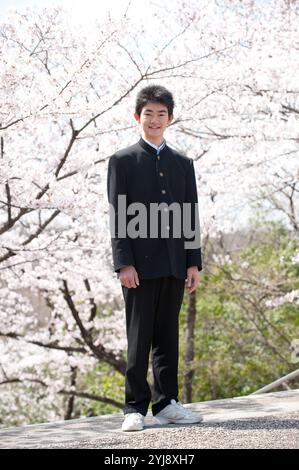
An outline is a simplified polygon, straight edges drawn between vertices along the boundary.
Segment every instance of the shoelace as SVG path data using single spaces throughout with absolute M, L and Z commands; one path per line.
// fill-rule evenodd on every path
M 177 402 L 173 401 L 172 404 L 174 405 L 181 416 L 188 416 L 193 415 L 193 412 L 184 407 L 181 402 Z
M 141 413 L 138 413 L 134 414 L 134 419 L 136 419 L 136 420 L 140 418 L 141 418 L 142 420 L 143 416 Z
M 144 417 L 143 416 L 143 415 L 139 413 L 131 413 L 129 414 L 127 419 L 131 420 L 129 421 L 137 422 Z

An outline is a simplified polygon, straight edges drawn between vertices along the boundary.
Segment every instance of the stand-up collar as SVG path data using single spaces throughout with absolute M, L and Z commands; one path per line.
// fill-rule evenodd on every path
M 153 155 L 156 156 L 162 152 L 166 147 L 166 142 L 164 141 L 160 146 L 155 148 L 151 145 L 149 144 L 141 137 L 139 141 L 139 143 L 141 146 L 143 148 L 148 152 Z

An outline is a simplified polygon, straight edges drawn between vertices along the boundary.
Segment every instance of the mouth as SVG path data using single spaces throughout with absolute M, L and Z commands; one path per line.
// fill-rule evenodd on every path
M 148 127 L 151 129 L 155 130 L 160 129 L 160 127 Z

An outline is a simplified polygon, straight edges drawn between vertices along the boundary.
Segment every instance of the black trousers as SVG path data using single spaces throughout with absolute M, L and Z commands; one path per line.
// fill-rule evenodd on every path
M 140 285 L 136 288 L 129 288 L 122 286 L 126 313 L 126 326 L 128 346 L 127 357 L 127 366 L 125 382 L 125 402 L 124 413 L 137 412 L 146 415 L 150 401 L 153 401 L 152 408 L 153 416 L 169 404 L 171 399 L 178 401 L 178 370 L 179 326 L 179 314 L 184 294 L 185 280 L 170 276 L 147 280 L 140 280 Z M 151 347 L 152 351 L 153 375 L 154 380 L 152 392 L 147 381 L 149 358 Z

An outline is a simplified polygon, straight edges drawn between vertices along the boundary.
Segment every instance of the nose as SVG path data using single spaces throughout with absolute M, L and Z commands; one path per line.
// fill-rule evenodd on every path
M 153 117 L 151 120 L 150 124 L 152 125 L 159 124 L 159 119 L 157 117 Z

